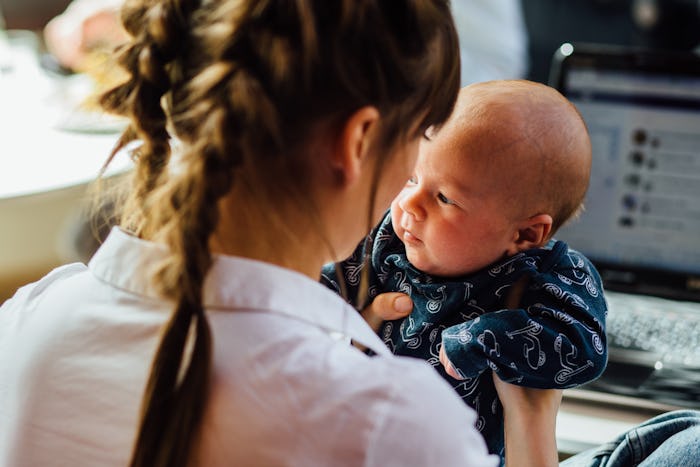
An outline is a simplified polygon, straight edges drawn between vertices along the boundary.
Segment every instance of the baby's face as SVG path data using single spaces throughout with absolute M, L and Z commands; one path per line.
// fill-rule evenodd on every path
M 512 216 L 507 193 L 510 189 L 502 184 L 501 170 L 489 155 L 485 141 L 477 135 L 465 147 L 463 134 L 453 136 L 446 126 L 432 140 L 423 140 L 414 173 L 391 205 L 392 224 L 398 236 L 404 243 L 409 261 L 419 270 L 433 275 L 453 277 L 474 272 L 513 252 L 513 243 L 517 237 L 517 228 Z

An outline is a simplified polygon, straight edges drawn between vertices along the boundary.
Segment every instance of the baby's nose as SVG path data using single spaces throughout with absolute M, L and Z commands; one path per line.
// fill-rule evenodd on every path
M 417 221 L 422 221 L 425 217 L 425 210 L 422 204 L 422 193 L 418 188 L 413 190 L 407 190 L 399 201 L 399 205 L 403 211 L 412 216 Z

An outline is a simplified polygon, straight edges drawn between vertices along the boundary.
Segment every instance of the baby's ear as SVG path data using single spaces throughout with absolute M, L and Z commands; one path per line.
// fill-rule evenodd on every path
M 538 214 L 523 221 L 518 229 L 517 237 L 515 241 L 515 248 L 520 251 L 543 246 L 548 240 L 551 232 L 553 220 L 549 214 Z

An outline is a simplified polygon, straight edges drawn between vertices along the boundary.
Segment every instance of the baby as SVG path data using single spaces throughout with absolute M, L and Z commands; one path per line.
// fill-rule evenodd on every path
M 503 454 L 503 418 L 490 370 L 495 371 L 502 380 L 534 388 L 567 388 L 595 380 L 605 368 L 607 357 L 604 327 L 606 308 L 600 276 L 586 257 L 552 238 L 557 229 L 581 209 L 590 174 L 591 148 L 585 124 L 572 104 L 554 89 L 535 82 L 498 80 L 471 85 L 462 89 L 451 118 L 440 128 L 429 132 L 421 145 L 415 171 L 384 218 L 350 258 L 339 264 L 323 267 L 322 282 L 340 292 L 335 270 L 343 271 L 348 302 L 360 308 L 359 273 L 367 267 L 369 299 L 383 292 L 404 292 L 413 300 L 413 310 L 405 318 L 383 322 L 377 331 L 395 354 L 419 357 L 431 363 L 478 414 L 478 426 L 493 453 Z M 363 249 L 368 247 L 369 263 L 363 265 Z

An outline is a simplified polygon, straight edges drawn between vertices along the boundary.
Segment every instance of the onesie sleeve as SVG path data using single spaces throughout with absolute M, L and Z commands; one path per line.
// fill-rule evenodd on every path
M 450 361 L 464 378 L 474 377 L 489 368 L 497 372 L 503 380 L 524 386 L 539 388 L 568 388 L 594 380 L 604 371 L 607 360 L 605 329 L 605 317 L 607 309 L 600 277 L 592 264 L 580 253 L 567 249 L 555 263 L 531 274 L 517 309 L 507 309 L 486 313 L 469 321 L 446 328 L 442 334 L 442 343 Z

